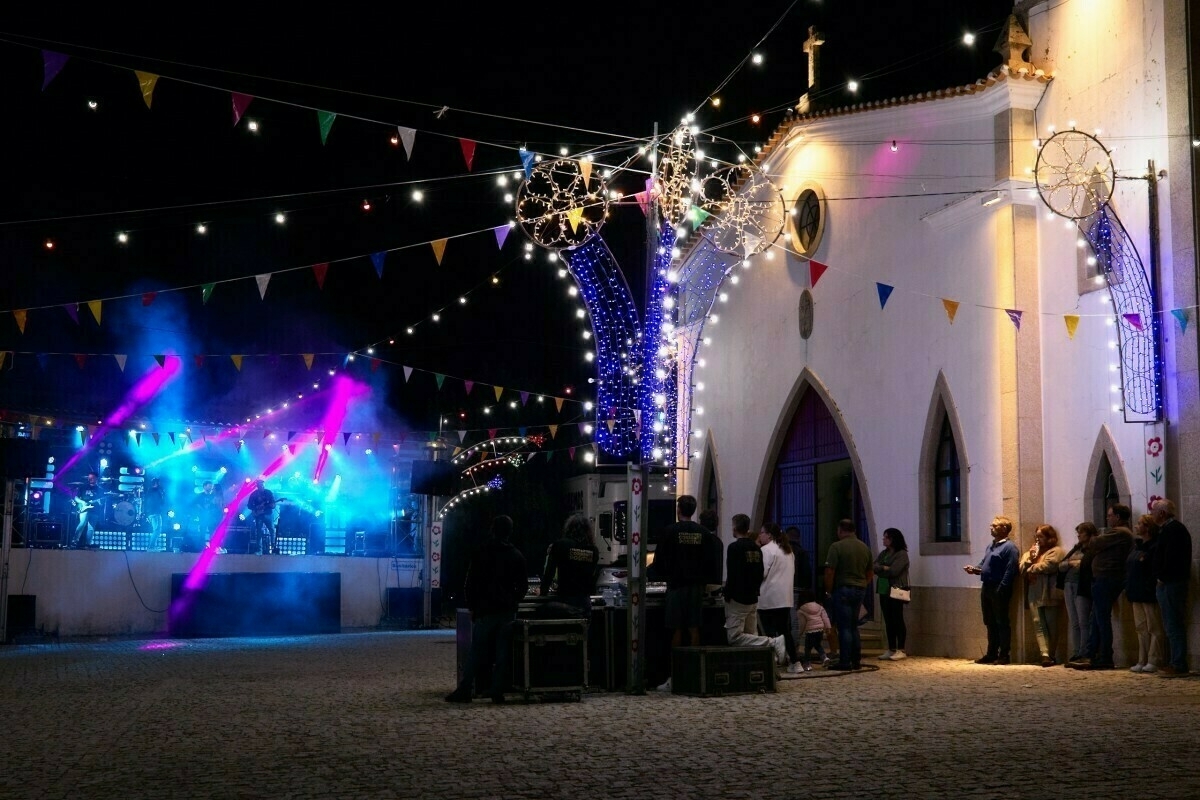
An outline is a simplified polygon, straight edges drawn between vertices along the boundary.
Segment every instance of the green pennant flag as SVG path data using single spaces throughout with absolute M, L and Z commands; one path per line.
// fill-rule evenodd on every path
M 325 144 L 329 133 L 333 123 L 336 118 L 336 113 L 324 111 L 317 111 L 322 144 Z
M 439 390 L 441 389 L 445 378 L 445 375 L 439 373 L 435 373 L 435 379 Z
M 206 304 L 210 297 L 215 286 L 215 283 L 202 284 L 202 303 Z

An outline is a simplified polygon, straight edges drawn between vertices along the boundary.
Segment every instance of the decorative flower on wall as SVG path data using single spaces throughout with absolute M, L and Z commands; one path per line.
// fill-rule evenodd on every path
M 1153 437 L 1147 441 L 1147 454 L 1152 457 L 1157 457 L 1163 452 L 1163 445 L 1160 437 Z

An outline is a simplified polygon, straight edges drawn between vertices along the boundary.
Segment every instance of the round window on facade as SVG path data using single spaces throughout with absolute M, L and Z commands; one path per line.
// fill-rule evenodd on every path
M 791 239 L 794 250 L 803 257 L 810 258 L 814 255 L 822 240 L 824 228 L 826 203 L 824 195 L 819 186 L 812 184 L 807 184 L 802 187 L 793 207 L 790 217 Z

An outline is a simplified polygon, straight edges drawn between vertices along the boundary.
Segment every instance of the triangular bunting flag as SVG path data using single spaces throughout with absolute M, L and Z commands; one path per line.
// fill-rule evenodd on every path
M 44 75 L 42 89 L 43 91 L 53 79 L 61 70 L 70 57 L 68 55 L 47 50 L 43 50 Z
M 298 431 L 292 430 L 287 432 L 287 441 L 291 441 L 296 435 Z
M 205 359 L 205 356 L 201 354 L 195 354 L 193 358 L 194 363 L 197 368 L 203 368 Z
M 14 310 L 13 315 L 20 332 L 23 334 L 25 331 L 27 316 L 27 310 L 22 309 L 20 310 Z
M 500 225 L 493 229 L 496 238 L 498 250 L 502 248 L 511 229 L 509 225 L 505 224 L 506 225 Z
M 810 264 L 810 288 L 814 288 L 821 277 L 829 267 L 825 264 L 811 259 Z
M 254 98 L 250 95 L 234 92 L 232 94 L 233 125 L 236 126 L 249 105 Z
M 211 296 L 215 285 L 214 283 L 202 284 L 202 304 L 206 304 Z
M 370 257 L 379 278 L 382 279 L 386 257 L 386 251 L 382 251 L 380 252 L 372 253 Z
M 518 429 L 518 435 L 524 438 L 527 432 L 527 428 L 521 425 Z
M 582 219 L 584 208 L 576 206 L 569 209 L 566 213 L 567 219 L 573 232 L 577 230 Z
M 1180 326 L 1181 332 L 1186 332 L 1189 320 L 1189 313 L 1187 309 L 1172 309 L 1171 312 L 1172 316 L 1176 319 Z
M 406 383 L 409 380 L 413 371 L 413 368 L 408 366 L 403 366 L 403 372 Z
M 448 241 L 447 237 L 430 242 L 438 265 L 441 265 L 443 256 Z
M 154 74 L 135 70 L 135 75 L 139 83 L 143 99 L 147 108 L 151 108 L 154 89 L 159 76 Z
M 536 161 L 536 153 L 522 148 L 519 152 L 522 164 L 527 180 L 531 179 L 533 167 Z
M 635 418 L 635 425 L 640 428 L 641 413 L 641 409 L 634 409 L 633 413 Z
M 87 358 L 87 354 L 82 354 L 76 353 L 74 357 L 80 369 L 84 368 L 86 364 Z
M 43 353 L 37 353 L 36 356 L 39 366 L 44 372 L 48 364 L 48 356 Z
M 585 160 L 578 161 L 579 167 L 579 171 L 583 180 L 583 188 L 586 193 L 592 170 L 592 162 Z
M 573 460 L 574 458 L 576 448 L 574 446 L 570 446 L 569 448 L 568 446 L 568 452 L 569 458 Z
M 135 441 L 138 447 L 140 447 L 142 440 L 143 434 L 140 432 L 135 432 Z
M 555 400 L 556 410 L 559 412 L 561 412 L 564 400 L 564 398 L 560 397 L 555 397 L 554 400 Z
M 370 358 L 370 369 L 372 373 L 378 370 L 381 363 L 381 360 L 377 358 Z
M 528 391 L 520 391 L 520 398 L 522 406 L 524 406 L 527 404 L 530 394 Z
M 472 390 L 474 385 L 474 381 L 468 380 L 464 380 L 464 386 L 465 392 L 468 396 Z
M 165 366 L 165 355 L 161 354 L 157 354 L 153 356 L 153 357 L 161 369 Z
M 556 424 L 552 424 L 548 426 L 550 434 L 552 439 L 556 437 L 556 434 L 559 426 Z
M 79 324 L 78 311 L 78 303 L 71 303 L 63 305 L 63 307 L 71 318 L 74 323 L 78 325 Z
M 457 430 L 456 432 L 459 438 L 460 444 L 464 442 L 467 431 L 465 430 Z
M 121 372 L 124 372 L 127 359 L 127 355 L 123 354 L 114 354 L 114 357 L 118 365 Z
M 1080 321 L 1080 315 L 1064 315 L 1064 320 L 1068 337 L 1073 340 Z
M 3 369 L 6 362 L 7 356 L 8 358 L 9 351 L 0 351 L 0 369 Z
M 333 123 L 337 116 L 336 113 L 324 111 L 317 111 L 321 139 L 322 145 L 325 145 L 328 136 Z
M 243 445 L 243 440 L 240 439 L 235 442 L 235 447 L 237 452 L 240 453 Z
M 328 263 L 321 263 L 319 264 L 314 264 L 312 268 L 317 284 L 319 289 L 323 290 L 323 287 L 328 269 Z
M 504 390 L 502 386 L 494 386 L 494 391 L 496 400 L 498 401 L 500 400 Z
M 439 390 L 442 388 L 445 377 L 445 375 L 438 373 L 434 373 L 437 386 Z
M 643 214 L 645 216 L 649 215 L 649 191 L 642 191 L 634 194 L 634 198 Z
M 344 446 L 348 444 L 348 441 L 352 434 L 351 432 L 342 432 L 343 442 Z
M 1019 310 L 1011 309 L 1005 309 L 1006 313 L 1018 331 L 1020 330 L 1021 319 L 1023 312 Z
M 315 354 L 311 353 L 301 354 L 307 370 L 311 370 L 312 366 L 315 356 Z
M 297 448 L 296 444 L 288 444 L 287 447 L 290 455 L 294 456 L 296 453 L 296 448 Z
M 411 154 L 416 132 L 415 129 L 399 126 L 397 126 L 398 135 L 406 153 L 406 158 L 411 159 Z
M 497 434 L 498 430 L 497 428 L 489 428 L 488 433 L 489 439 L 495 439 Z M 482 458 L 486 458 L 488 454 L 484 453 L 480 453 Z
M 878 282 L 876 283 L 881 309 L 882 310 L 886 305 L 886 303 L 895 287 Z
M 265 293 L 271 278 L 270 272 L 265 274 L 260 274 L 255 276 L 256 283 L 260 294 L 260 299 L 265 299 Z
M 176 436 L 174 432 L 168 432 L 168 436 L 170 441 L 173 446 L 176 444 Z
M 473 158 L 476 146 L 476 142 L 468 139 L 460 139 L 460 144 L 468 171 L 471 171 L 472 167 Z
M 942 302 L 950 323 L 953 324 L 960 302 L 944 298 L 942 298 Z
M 759 251 L 762 238 L 748 231 L 744 233 L 743 249 L 744 258 L 748 258 Z
M 236 369 L 240 372 L 242 368 L 243 356 L 239 354 L 234 354 L 236 355 L 231 355 L 231 359 Z
M 101 324 L 102 300 L 94 300 L 92 301 L 88 301 L 87 305 L 93 316 L 97 324 Z
M 609 433 L 612 434 L 615 424 L 615 420 L 611 419 L 606 420 L 606 425 Z
M 698 206 L 692 206 L 688 212 L 688 218 L 692 223 L 694 228 L 698 228 L 704 224 L 710 214 Z
M 151 436 L 156 446 L 160 443 L 160 434 L 157 432 L 152 432 Z
M 1143 331 L 1143 324 L 1141 315 L 1138 313 L 1126 313 L 1121 316 L 1133 327 L 1139 331 Z
M 142 294 L 142 306 L 147 307 L 151 305 L 154 301 L 157 295 L 157 292 L 147 292 Z

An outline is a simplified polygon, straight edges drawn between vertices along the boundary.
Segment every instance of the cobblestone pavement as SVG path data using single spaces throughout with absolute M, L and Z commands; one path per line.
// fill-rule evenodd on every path
M 1200 742 L 1200 678 L 1167 679 L 1120 670 L 1088 673 L 1034 666 L 980 667 L 965 661 L 915 657 L 859 673 L 820 673 L 781 682 L 776 694 L 697 699 L 652 691 L 643 696 L 590 692 L 579 702 L 448 705 L 442 697 L 453 688 L 456 657 L 453 630 L 352 632 L 314 637 L 175 640 L 121 640 L 0 646 L 0 714 L 4 735 L 0 798 L 537 798 L 785 798 L 1200 797 L 1200 774 L 1192 760 Z

